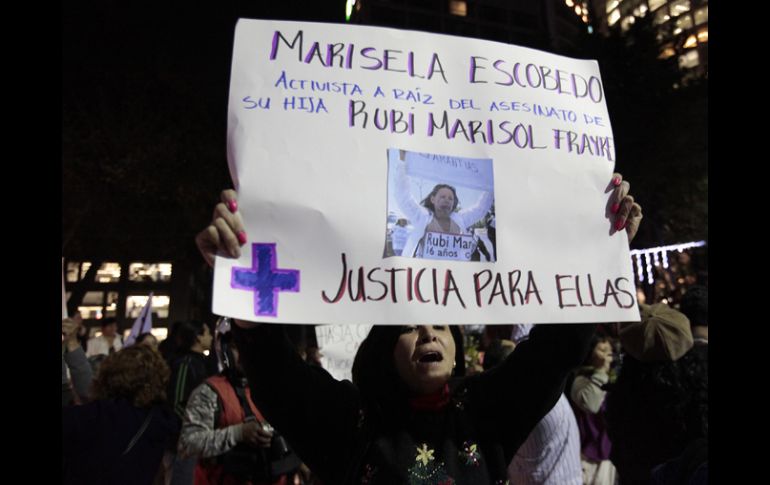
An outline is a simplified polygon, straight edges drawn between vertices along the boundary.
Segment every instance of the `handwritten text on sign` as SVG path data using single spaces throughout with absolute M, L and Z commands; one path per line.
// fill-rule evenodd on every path
M 272 248 L 270 259 L 245 249 L 239 259 L 218 257 L 215 273 L 214 312 L 256 321 L 323 324 L 506 323 L 598 322 L 639 320 L 626 234 L 614 231 L 609 213 L 609 184 L 615 164 L 614 140 L 597 63 L 489 41 L 374 27 L 241 19 L 236 26 L 228 110 L 228 159 L 250 248 Z M 496 257 L 467 260 L 384 257 L 383 242 L 394 224 L 388 209 L 388 153 L 430 154 L 425 165 L 406 163 L 415 197 L 424 209 L 404 226 L 421 236 L 427 227 L 460 227 L 461 240 L 441 233 L 423 249 L 467 252 L 472 228 L 484 224 Z M 475 200 L 466 191 L 494 193 L 494 203 L 483 217 L 459 221 Z M 474 167 L 450 165 L 453 160 L 493 159 L 494 178 L 471 172 Z M 452 186 L 455 205 L 447 209 L 434 190 L 437 183 Z M 253 273 L 255 281 L 234 288 L 233 271 L 242 267 Z M 279 271 L 296 276 L 297 285 L 283 284 Z M 438 181 L 426 176 L 442 169 Z

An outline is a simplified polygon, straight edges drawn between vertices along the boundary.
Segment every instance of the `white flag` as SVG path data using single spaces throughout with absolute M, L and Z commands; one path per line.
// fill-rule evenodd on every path
M 130 346 L 134 344 L 137 337 L 142 334 L 151 331 L 152 327 L 152 316 L 151 305 L 153 293 L 151 292 L 145 305 L 133 325 L 130 333 L 125 342 L 124 347 Z

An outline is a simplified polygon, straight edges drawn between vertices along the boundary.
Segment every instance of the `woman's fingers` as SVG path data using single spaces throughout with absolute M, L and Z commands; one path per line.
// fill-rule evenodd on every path
M 210 225 L 197 234 L 195 238 L 196 246 L 198 247 L 199 251 L 209 266 L 213 267 L 214 263 L 214 259 L 219 247 L 219 235 L 215 225 Z
M 629 213 L 625 227 L 628 235 L 629 244 L 633 240 L 639 228 L 641 221 L 643 217 L 641 206 L 637 203 L 634 202 L 631 207 Z

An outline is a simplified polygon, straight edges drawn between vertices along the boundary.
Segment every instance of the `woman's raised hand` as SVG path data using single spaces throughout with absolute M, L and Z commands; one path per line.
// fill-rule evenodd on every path
M 231 189 L 222 191 L 220 197 L 221 201 L 215 206 L 211 223 L 206 228 L 196 235 L 196 244 L 203 257 L 209 265 L 213 267 L 216 254 L 221 251 L 234 258 L 240 257 L 240 246 L 246 243 L 247 239 L 237 205 L 237 192 Z
M 613 191 L 608 202 L 608 215 L 615 231 L 619 231 L 625 229 L 628 236 L 629 243 L 633 240 L 639 228 L 640 223 L 643 217 L 641 206 L 635 202 L 633 196 L 629 195 L 630 189 L 630 183 L 624 180 L 621 174 L 614 173 L 608 189 Z

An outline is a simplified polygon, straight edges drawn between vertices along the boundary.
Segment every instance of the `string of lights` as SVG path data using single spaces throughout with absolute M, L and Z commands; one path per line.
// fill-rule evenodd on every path
M 680 253 L 687 249 L 695 247 L 701 247 L 706 245 L 706 241 L 698 241 L 644 249 L 631 250 L 630 253 L 632 259 L 635 263 L 634 267 L 636 276 L 639 282 L 644 282 L 645 265 L 646 269 L 647 283 L 653 284 L 653 268 L 661 265 L 665 268 L 669 268 L 668 256 L 668 252 L 675 251 Z

